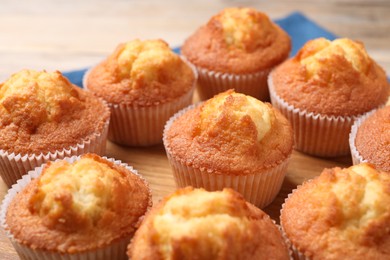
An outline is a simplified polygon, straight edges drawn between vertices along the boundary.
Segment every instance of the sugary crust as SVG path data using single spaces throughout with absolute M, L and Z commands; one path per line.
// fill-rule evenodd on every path
M 246 74 L 255 73 L 263 70 L 270 69 L 285 60 L 288 56 L 291 49 L 291 42 L 289 36 L 277 25 L 270 21 L 271 28 L 267 28 L 269 34 L 263 36 L 264 40 L 268 43 L 264 45 L 257 44 L 258 38 L 256 34 L 249 36 L 246 43 L 250 48 L 245 49 L 237 48 L 233 48 L 226 43 L 224 36 L 223 27 L 219 18 L 225 10 L 212 17 L 209 21 L 190 36 L 184 43 L 181 50 L 183 55 L 192 63 L 198 67 L 218 72 L 236 74 Z M 251 8 L 250 14 L 260 25 L 264 19 L 270 20 L 266 15 Z M 265 30 L 261 26 L 257 29 Z M 263 33 L 260 30 L 259 34 Z
M 262 211 L 244 200 L 242 196 L 230 189 L 224 189 L 223 193 L 228 193 L 225 203 L 230 205 L 230 211 L 225 212 L 223 215 L 231 216 L 246 225 L 244 233 L 234 235 L 232 231 L 236 229 L 236 226 L 226 226 L 226 230 L 217 237 L 211 238 L 209 243 L 200 240 L 202 230 L 194 230 L 179 238 L 169 240 L 172 246 L 171 259 L 289 259 L 288 250 L 279 230 L 269 217 Z M 154 225 L 154 220 L 160 215 L 164 215 L 163 211 L 165 206 L 169 200 L 178 196 L 185 196 L 194 190 L 189 187 L 177 191 L 166 198 L 150 211 L 137 231 L 131 243 L 128 248 L 128 254 L 131 259 L 166 259 L 162 250 L 166 250 L 166 244 L 161 245 L 158 241 L 162 238 Z M 210 212 L 210 221 L 215 212 Z M 208 223 L 210 227 L 217 223 Z M 199 217 L 199 221 L 205 221 L 205 220 Z M 197 216 L 193 216 L 193 220 L 197 219 Z M 193 201 L 188 201 L 189 206 Z M 191 223 L 191 216 L 188 223 Z
M 108 106 L 90 93 L 83 90 L 73 85 L 74 92 L 77 92 L 79 103 L 76 109 L 65 102 L 61 103 L 62 113 L 55 120 L 43 122 L 33 128 L 29 125 L 23 124 L 17 124 L 18 121 L 13 119 L 7 114 L 1 114 L 0 121 L 0 149 L 18 154 L 36 154 L 52 152 L 73 146 L 84 141 L 93 135 L 101 132 L 110 115 Z M 23 122 L 23 117 L 28 117 L 38 108 L 34 106 L 30 106 L 21 116 L 20 121 Z
M 200 132 L 200 126 L 202 105 L 188 111 L 176 119 L 170 128 L 166 133 L 166 147 L 173 158 L 180 161 L 185 165 L 201 169 L 206 169 L 217 174 L 222 174 L 243 175 L 257 173 L 269 168 L 274 167 L 290 156 L 293 146 L 292 130 L 288 120 L 269 104 L 266 104 L 274 111 L 275 117 L 271 128 L 261 141 L 257 141 L 257 131 L 256 127 L 248 117 L 244 117 L 242 122 L 232 122 L 231 118 L 221 114 L 219 123 L 214 125 L 214 128 L 209 131 Z
M 120 44 L 116 49 L 113 54 L 96 66 L 90 71 L 86 80 L 87 88 L 100 97 L 113 104 L 125 104 L 137 107 L 151 106 L 169 102 L 185 94 L 194 86 L 195 76 L 192 68 L 175 54 L 171 53 L 171 57 L 164 61 L 168 64 L 158 64 L 153 67 L 153 72 L 157 75 L 155 80 L 150 81 L 144 80 L 146 72 L 138 71 L 136 80 L 129 76 L 124 78 L 120 75 L 120 69 L 121 65 L 115 60 L 119 54 L 124 48 L 125 44 Z M 149 63 L 153 64 L 152 59 Z
M 119 173 L 112 188 L 111 203 L 95 226 L 90 226 L 71 231 L 68 230 L 50 229 L 44 223 L 42 218 L 36 214 L 32 214 L 29 208 L 29 202 L 37 186 L 38 178 L 30 182 L 26 188 L 16 195 L 12 201 L 7 211 L 6 222 L 14 238 L 20 243 L 30 247 L 51 251 L 66 253 L 76 253 L 103 247 L 119 239 L 132 236 L 138 226 L 141 219 L 151 205 L 151 193 L 145 182 L 137 176 L 126 169 L 110 162 L 94 154 L 83 155 L 108 165 Z M 76 223 L 67 223 L 70 227 Z
M 362 178 L 354 172 L 349 172 L 336 167 L 332 169 L 325 169 L 320 176 L 299 186 L 287 200 L 283 207 L 281 215 L 281 224 L 288 238 L 296 248 L 310 259 L 388 259 L 390 254 L 390 234 L 389 230 L 390 220 L 390 174 L 386 172 L 378 172 L 374 174 L 379 180 L 380 185 L 375 187 L 373 181 L 362 182 Z M 378 192 L 378 196 L 371 199 L 367 193 Z M 336 185 L 341 183 L 340 189 L 334 189 Z M 364 205 L 368 201 L 371 206 Z M 343 197 L 342 201 L 339 196 Z
M 355 145 L 358 151 L 363 158 L 377 167 L 385 171 L 390 172 L 390 108 L 388 106 L 378 110 L 364 121 L 358 129 L 355 141 Z
M 388 98 L 390 89 L 384 70 L 370 58 L 365 73 L 358 72 L 351 64 L 348 60 L 341 55 L 335 55 L 328 59 L 318 60 L 327 64 L 317 69 L 317 77 L 308 77 L 308 73 L 305 65 L 300 62 L 300 57 L 309 52 L 304 46 L 297 55 L 297 56 L 284 62 L 273 71 L 271 75 L 275 91 L 281 98 L 294 107 L 311 112 L 328 115 L 343 116 L 359 115 L 385 104 Z

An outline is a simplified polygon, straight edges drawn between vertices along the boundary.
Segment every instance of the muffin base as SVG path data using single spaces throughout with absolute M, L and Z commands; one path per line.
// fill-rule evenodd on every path
M 209 191 L 221 190 L 224 188 L 231 188 L 242 194 L 246 200 L 258 207 L 263 208 L 267 206 L 275 199 L 281 188 L 286 172 L 289 158 L 278 165 L 272 168 L 253 174 L 239 176 L 235 175 L 225 175 L 213 173 L 213 172 L 206 169 L 200 169 L 185 165 L 171 156 L 167 149 L 167 154 L 169 162 L 173 170 L 173 176 L 177 187 L 180 188 L 188 186 L 192 186 L 196 188 L 203 188 Z
M 110 104 L 111 112 L 111 121 L 108 135 L 108 139 L 118 144 L 130 146 L 150 146 L 162 143 L 162 135 L 165 123 L 176 112 L 192 103 L 193 89 L 179 98 L 167 103 L 149 107 L 133 107 L 129 105 L 121 105 Z
M 355 145 L 355 141 L 357 133 L 358 130 L 360 126 L 369 116 L 373 114 L 376 110 L 374 110 L 365 114 L 357 119 L 356 120 L 353 125 L 349 136 L 349 143 L 352 159 L 353 165 L 359 164 L 365 162 L 369 162 L 365 159 L 364 159 L 357 149 Z
M 53 252 L 38 250 L 34 250 L 16 242 L 15 240 L 10 240 L 20 258 L 23 259 L 34 259 L 38 260 L 42 259 L 49 260 L 90 260 L 119 259 L 124 260 L 128 259 L 126 255 L 124 257 L 122 252 L 126 251 L 127 246 L 130 242 L 130 237 L 120 240 L 107 247 L 101 248 L 95 251 L 73 254 L 64 254 Z
M 294 135 L 295 149 L 307 154 L 323 157 L 333 157 L 346 155 L 350 153 L 349 144 L 349 133 L 352 125 L 358 116 L 330 116 L 317 114 L 296 108 L 289 104 L 276 94 L 273 84 L 271 74 L 268 78 L 268 84 L 272 105 L 280 111 L 290 122 L 294 131 Z
M 289 246 L 289 248 L 291 259 L 298 260 L 308 260 L 312 259 L 306 256 L 295 247 L 287 237 L 282 227 L 281 226 L 281 231 L 283 235 L 283 237 L 285 237 L 286 242 Z
M 95 153 L 101 155 L 105 154 L 107 136 L 109 125 L 109 118 L 105 123 L 100 133 L 94 133 L 90 138 L 86 139 L 72 147 L 53 152 L 50 152 L 46 154 L 20 154 L 10 153 L 4 150 L 0 150 L 0 173 L 3 180 L 6 184 L 9 187 L 24 175 L 35 168 L 46 162 L 82 154 L 87 153 Z
M 291 259 L 298 260 L 309 260 L 311 259 L 303 254 L 305 253 L 300 252 L 298 249 L 292 242 L 288 237 L 284 229 L 283 228 L 283 223 L 281 218 L 280 221 L 280 228 L 282 235 L 284 238 L 286 242 L 286 243 L 289 247 L 290 255 L 291 255 Z M 288 195 L 281 207 L 280 214 L 281 215 L 284 209 L 284 206 L 286 202 L 292 195 L 301 185 L 298 186 L 298 187 L 292 190 L 290 194 L 288 194 Z M 312 180 L 308 180 L 309 183 Z
M 269 101 L 269 94 L 267 84 L 267 79 L 270 69 L 264 70 L 256 73 L 250 74 L 233 74 L 217 72 L 208 70 L 208 69 L 197 67 L 198 74 L 199 74 L 197 90 L 201 100 L 206 100 L 213 97 L 215 95 L 230 89 L 234 89 L 236 92 L 245 94 L 256 98 L 263 101 Z
M 5 196 L 0 209 L 0 225 L 5 231 L 6 236 L 8 237 L 15 249 L 21 259 L 34 259 L 38 260 L 42 259 L 55 260 L 61 259 L 62 260 L 89 260 L 102 259 L 100 260 L 109 259 L 128 259 L 126 253 L 127 246 L 130 242 L 132 235 L 117 239 L 110 244 L 94 250 L 69 254 L 52 251 L 31 248 L 19 242 L 8 229 L 8 226 L 6 222 L 6 215 L 8 207 L 15 196 L 34 179 L 39 177 L 43 169 L 44 165 L 42 165 L 30 171 L 15 183 Z M 102 157 L 107 160 L 123 167 L 124 167 L 143 180 L 148 185 L 145 179 L 141 176 L 130 166 L 120 161 L 110 158 Z M 81 156 L 73 156 L 71 157 L 61 158 L 71 163 L 79 159 Z M 151 205 L 151 195 L 149 204 Z

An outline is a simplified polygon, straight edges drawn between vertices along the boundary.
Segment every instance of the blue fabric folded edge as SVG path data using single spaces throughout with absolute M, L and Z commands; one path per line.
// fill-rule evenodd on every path
M 289 56 L 294 56 L 301 47 L 309 40 L 321 37 L 328 38 L 330 41 L 338 37 L 336 35 L 323 28 L 312 21 L 300 12 L 293 12 L 284 18 L 278 19 L 274 21 L 289 34 L 292 40 L 292 50 Z M 87 69 L 83 69 L 75 70 L 65 72 L 62 74 L 66 77 L 74 84 L 78 86 L 82 87 L 82 79 Z M 180 47 L 177 47 L 172 50 L 179 54 L 180 52 Z

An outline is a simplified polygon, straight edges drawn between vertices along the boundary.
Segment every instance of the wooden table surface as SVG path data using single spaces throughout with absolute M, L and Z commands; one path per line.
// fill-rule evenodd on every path
M 299 11 L 320 25 L 340 36 L 356 39 L 364 42 L 370 55 L 390 74 L 390 1 L 386 0 L 303 0 L 299 1 L 279 0 L 268 1 L 218 0 L 214 1 L 202 0 L 193 1 L 169 0 L 164 1 L 152 0 L 147 1 L 137 0 L 91 0 L 79 1 L 59 0 L 55 1 L 45 0 L 25 1 L 4 0 L 0 1 L 0 83 L 14 73 L 24 68 L 40 70 L 56 70 L 65 71 L 88 67 L 98 62 L 112 51 L 118 43 L 136 38 L 145 39 L 163 38 L 173 47 L 178 46 L 198 27 L 223 8 L 231 6 L 251 6 L 265 12 L 272 18 L 281 18 L 294 11 Z M 169 193 L 175 190 L 172 174 L 162 145 L 149 148 L 126 148 L 108 142 L 107 156 L 122 160 L 133 166 L 149 181 L 153 194 L 155 203 Z M 300 183 L 319 174 L 324 167 L 345 166 L 351 165 L 350 157 L 327 159 L 317 158 L 294 152 L 281 192 L 273 203 L 264 210 L 278 222 L 280 206 L 287 194 Z M 18 259 L 14 250 L 1 229 L 0 234 L 0 259 Z M 0 179 L 0 201 L 8 189 Z

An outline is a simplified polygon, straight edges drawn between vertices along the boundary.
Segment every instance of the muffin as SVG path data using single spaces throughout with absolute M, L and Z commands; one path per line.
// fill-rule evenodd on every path
M 370 164 L 361 164 L 343 169 L 337 167 L 332 169 L 325 169 L 318 177 L 299 186 L 288 198 L 283 206 L 281 213 L 281 225 L 295 252 L 295 259 L 389 259 L 390 255 L 390 173 L 377 170 Z
M 87 154 L 80 157 L 75 156 L 54 162 L 49 162 L 26 175 L 11 188 L 3 202 L 1 210 L 1 222 L 6 231 L 6 234 L 11 241 L 20 257 L 24 259 L 126 259 L 126 247 L 144 215 L 151 205 L 151 193 L 145 180 L 139 176 L 133 168 L 113 159 L 102 158 L 94 154 Z
M 89 152 L 104 154 L 106 145 L 107 134 L 110 115 L 109 109 L 105 102 L 100 99 L 70 83 L 59 71 L 54 72 L 23 70 L 14 74 L 0 86 L 0 174 L 4 181 L 9 187 L 30 170 L 48 161 Z
M 368 162 L 374 164 L 376 168 L 380 169 L 384 171 L 390 172 L 390 107 L 387 106 L 367 114 L 357 119 L 352 127 L 349 142 L 350 140 L 350 145 L 352 157 L 354 164 L 358 164 L 362 162 Z
M 108 137 L 111 141 L 122 145 L 135 146 L 148 146 L 162 143 L 162 134 L 165 123 L 173 114 L 192 103 L 193 92 L 197 76 L 196 71 L 186 62 L 173 52 L 163 40 L 134 40 L 119 45 L 113 53 L 105 60 L 90 70 L 84 77 L 84 87 L 97 96 L 107 101 L 111 109 L 111 122 Z
M 288 162 L 293 148 L 293 136 L 291 127 L 286 118 L 269 104 L 260 101 L 252 97 L 229 90 L 220 94 L 209 100 L 196 106 L 192 106 L 179 112 L 168 121 L 164 133 L 164 144 L 169 161 L 172 168 L 175 181 L 178 187 L 192 186 L 204 188 L 211 191 L 229 187 L 239 192 L 250 202 L 259 207 L 264 207 L 272 201 L 279 191 L 285 176 Z
M 198 85 L 198 92 L 201 100 L 206 100 L 221 92 L 223 92 L 229 89 L 234 89 L 238 92 L 250 95 L 261 100 L 269 100 L 267 84 L 267 77 L 271 69 L 285 60 L 289 55 L 291 48 L 291 41 L 287 33 L 269 19 L 267 15 L 252 8 L 242 8 L 232 7 L 223 10 L 211 18 L 208 22 L 193 33 L 184 43 L 181 50 L 182 54 L 195 66 L 199 74 Z
M 128 249 L 128 255 L 132 260 L 145 259 L 211 259 L 290 259 L 288 248 L 278 228 L 266 213 L 249 203 L 238 193 L 230 189 L 226 189 L 222 191 L 208 192 L 202 189 L 194 189 L 189 187 L 177 191 L 166 198 L 150 211 L 137 231 Z
M 330 41 L 323 38 L 319 38 L 306 43 L 295 56 L 279 66 L 269 75 L 269 86 L 272 104 L 277 108 L 289 119 L 293 126 L 296 149 L 308 154 L 326 157 L 331 157 L 345 155 L 349 153 L 348 137 L 352 124 L 357 117 L 369 111 L 377 108 L 385 104 L 389 93 L 389 85 L 384 70 L 369 57 L 362 43 L 357 42 L 346 38 Z

